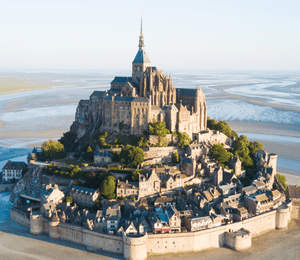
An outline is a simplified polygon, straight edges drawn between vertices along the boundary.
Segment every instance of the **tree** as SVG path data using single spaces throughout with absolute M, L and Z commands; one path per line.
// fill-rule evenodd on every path
M 166 134 L 169 134 L 169 130 L 166 127 L 166 126 L 165 122 L 158 121 L 154 121 L 150 123 L 149 122 L 148 129 L 148 133 L 149 135 L 166 136 Z
M 71 196 L 67 196 L 64 198 L 64 202 L 66 203 L 70 202 L 69 203 L 73 205 L 74 201 L 72 197 Z
M 232 130 L 229 124 L 225 121 L 219 121 L 219 122 L 214 119 L 210 119 L 208 116 L 207 121 L 207 127 L 212 130 L 218 130 L 220 131 L 230 138 L 236 137 L 234 138 L 238 139 L 238 136 L 236 132 Z
M 109 195 L 114 193 L 116 184 L 116 180 L 115 177 L 111 176 L 107 176 L 102 182 L 99 190 L 101 195 L 108 197 Z
M 74 146 L 75 142 L 77 138 L 77 135 L 75 133 L 71 133 L 69 130 L 69 132 L 63 133 L 63 138 L 62 136 L 60 140 L 59 140 L 64 146 L 65 151 L 70 152 L 71 152 Z
M 141 148 L 146 148 L 148 146 L 149 142 L 145 137 L 146 136 L 141 136 L 140 140 L 138 142 L 138 146 Z
M 184 149 L 185 148 L 190 144 L 191 140 L 186 132 L 183 133 L 179 132 L 178 132 L 177 136 L 179 140 L 178 145 L 179 147 Z
M 178 163 L 179 161 L 179 156 L 178 152 L 175 152 L 172 157 L 172 162 L 174 163 Z
M 277 173 L 276 176 L 279 182 L 280 184 L 281 182 L 281 184 L 286 191 L 287 187 L 286 182 L 286 177 Z
M 83 155 L 83 159 L 87 160 L 88 161 L 93 161 L 93 158 L 94 154 L 92 148 L 89 146 L 88 146 L 86 151 Z
M 59 141 L 54 141 L 50 139 L 48 140 L 50 141 L 42 143 L 42 156 L 44 160 L 54 160 L 61 159 L 65 157 L 64 147 L 63 143 L 62 145 Z
M 234 149 L 234 152 L 235 156 L 239 156 L 240 159 L 244 167 L 252 167 L 254 164 L 252 159 L 250 156 L 250 152 L 248 146 L 247 148 L 247 144 L 251 144 L 246 136 L 241 136 L 238 141 Z
M 120 154 L 120 157 L 122 164 L 130 165 L 134 167 L 136 167 L 141 164 L 144 160 L 145 155 L 143 150 L 141 148 L 132 146 L 130 145 L 126 145 L 122 150 Z
M 250 151 L 250 155 L 254 158 L 255 158 L 255 156 L 257 152 L 257 151 L 262 150 L 264 150 L 264 145 L 257 141 L 253 142 L 251 142 L 248 147 Z
M 223 146 L 219 144 L 215 144 L 210 150 L 210 152 L 213 158 L 217 160 L 219 164 L 227 164 L 232 155 L 232 153 L 228 152 Z

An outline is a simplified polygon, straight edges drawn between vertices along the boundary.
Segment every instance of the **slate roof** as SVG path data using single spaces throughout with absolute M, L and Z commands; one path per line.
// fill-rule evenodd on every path
M 114 99 L 114 101 L 118 101 L 135 102 L 147 102 L 147 103 L 149 102 L 148 98 L 144 97 L 137 97 L 121 96 L 115 96 Z M 108 96 L 103 100 L 110 100 L 110 102 L 113 98 L 113 96 Z
M 81 190 L 84 194 L 86 192 L 94 194 L 96 191 L 96 190 L 84 187 L 76 186 L 75 185 L 72 187 L 72 191 L 74 188 L 74 191 L 78 191 L 80 194 Z
M 129 81 L 129 83 L 132 79 L 132 77 L 115 77 L 113 81 L 110 83 L 125 83 Z
M 134 63 L 150 63 L 150 61 L 144 49 L 140 48 L 137 53 L 133 62 Z
M 197 89 L 193 89 L 181 88 L 176 88 L 176 93 L 177 97 L 179 94 L 178 94 L 180 91 L 180 97 L 195 97 L 196 95 L 196 93 Z
M 101 96 L 106 92 L 104 91 L 95 91 L 90 95 L 93 96 Z
M 112 153 L 111 153 L 104 151 L 97 151 L 99 152 L 95 152 L 95 156 L 110 157 L 112 157 Z
M 11 169 L 16 170 L 22 170 L 28 165 L 24 162 L 13 162 L 9 160 L 5 165 L 3 168 L 4 171 L 4 169 L 13 170 Z

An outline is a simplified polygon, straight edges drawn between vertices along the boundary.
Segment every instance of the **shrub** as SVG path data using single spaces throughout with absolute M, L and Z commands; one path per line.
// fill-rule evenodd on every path
M 279 182 L 280 184 L 281 182 L 281 184 L 286 191 L 287 187 L 286 182 L 286 177 L 277 173 L 276 176 Z

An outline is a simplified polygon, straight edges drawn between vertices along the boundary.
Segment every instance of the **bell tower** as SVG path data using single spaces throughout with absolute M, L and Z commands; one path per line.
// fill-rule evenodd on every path
M 140 81 L 141 81 L 143 77 L 143 73 L 145 72 L 146 68 L 151 66 L 150 60 L 149 59 L 144 49 L 144 38 L 142 28 L 142 18 L 141 21 L 141 27 L 139 39 L 139 46 L 138 44 L 139 49 L 132 64 L 132 81 L 139 85 L 140 85 Z

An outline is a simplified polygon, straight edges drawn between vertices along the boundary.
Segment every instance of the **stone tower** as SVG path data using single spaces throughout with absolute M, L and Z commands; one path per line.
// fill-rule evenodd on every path
M 149 59 L 144 49 L 145 45 L 144 44 L 144 38 L 142 30 L 142 19 L 141 21 L 141 27 L 139 39 L 139 46 L 138 44 L 139 49 L 132 63 L 132 81 L 138 85 L 139 86 L 140 86 L 143 75 L 147 67 L 151 67 L 151 64 Z
M 200 131 L 205 130 L 206 130 L 207 126 L 207 109 L 205 99 L 205 95 L 204 95 L 202 90 L 197 87 L 199 86 L 197 86 L 195 102 L 195 112 L 196 112 L 199 123 L 200 128 L 199 129 Z

